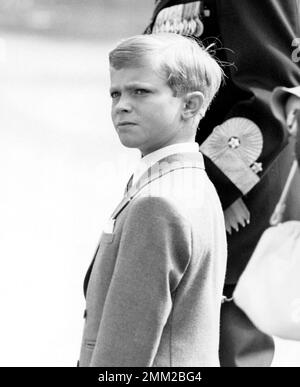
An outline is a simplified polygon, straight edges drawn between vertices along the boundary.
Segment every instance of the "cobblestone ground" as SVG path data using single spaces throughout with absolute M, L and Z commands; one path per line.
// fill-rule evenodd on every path
M 124 149 L 119 143 L 110 121 L 110 102 L 108 92 L 107 54 L 113 43 L 89 43 L 2 34 L 0 40 L 0 170 L 1 181 L 0 202 L 0 254 L 1 258 L 0 285 L 1 304 L 5 314 L 0 335 L 1 346 L 0 364 L 11 366 L 71 366 L 76 364 L 81 339 L 83 299 L 82 290 L 83 276 L 95 249 L 103 224 L 116 203 L 121 197 L 124 185 L 138 156 L 137 151 Z M 280 366 L 300 366 L 300 344 L 278 341 L 274 365 Z

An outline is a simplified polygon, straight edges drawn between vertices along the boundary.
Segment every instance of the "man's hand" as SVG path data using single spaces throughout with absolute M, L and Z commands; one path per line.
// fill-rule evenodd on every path
M 248 224 L 250 223 L 250 212 L 241 198 L 239 198 L 229 207 L 224 211 L 225 222 L 226 230 L 230 235 L 233 229 L 237 231 L 239 231 L 239 225 L 243 226 L 244 227 Z

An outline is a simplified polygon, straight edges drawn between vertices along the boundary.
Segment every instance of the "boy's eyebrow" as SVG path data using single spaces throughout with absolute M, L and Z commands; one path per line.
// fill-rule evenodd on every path
M 131 90 L 137 88 L 154 88 L 154 86 L 148 83 L 140 82 L 132 82 L 125 85 L 124 89 L 127 90 Z M 111 86 L 110 88 L 110 92 L 115 91 L 119 89 L 117 86 Z

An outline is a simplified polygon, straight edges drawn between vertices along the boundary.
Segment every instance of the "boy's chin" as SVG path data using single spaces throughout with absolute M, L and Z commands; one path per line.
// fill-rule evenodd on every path
M 139 145 L 136 141 L 132 141 L 132 140 L 119 137 L 120 141 L 122 145 L 128 148 L 135 148 L 139 149 Z

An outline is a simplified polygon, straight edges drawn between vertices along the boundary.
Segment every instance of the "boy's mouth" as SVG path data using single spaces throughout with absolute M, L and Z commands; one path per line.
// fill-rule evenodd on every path
M 128 121 L 122 121 L 118 123 L 117 124 L 118 128 L 120 126 L 135 125 L 136 125 L 136 123 Z

